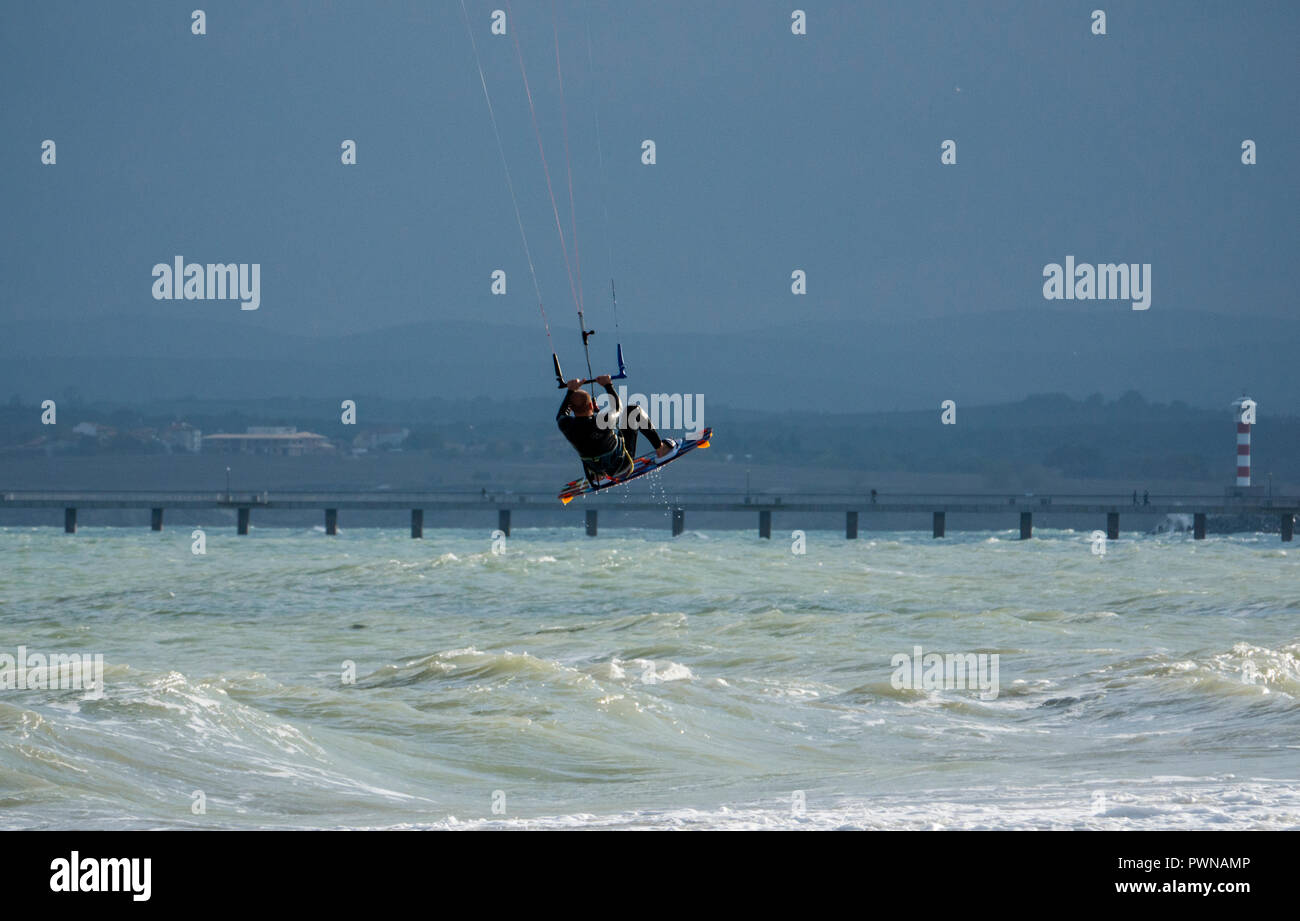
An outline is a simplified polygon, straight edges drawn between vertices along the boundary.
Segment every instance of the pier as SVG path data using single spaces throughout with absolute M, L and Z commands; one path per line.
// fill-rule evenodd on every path
M 12 491 L 0 493 L 0 513 L 10 509 L 62 509 L 65 533 L 75 534 L 79 509 L 149 509 L 151 530 L 162 531 L 165 509 L 234 511 L 237 534 L 247 535 L 253 515 L 273 521 L 277 510 L 320 510 L 326 535 L 337 535 L 341 511 L 409 510 L 411 538 L 422 538 L 426 522 L 438 527 L 440 511 L 481 512 L 487 522 L 495 512 L 497 528 L 508 536 L 516 516 L 582 521 L 587 535 L 597 537 L 600 511 L 671 512 L 671 534 L 683 534 L 688 512 L 733 513 L 753 515 L 761 538 L 771 538 L 774 516 L 787 526 L 799 528 L 801 514 L 842 515 L 846 539 L 855 539 L 863 516 L 890 514 L 916 515 L 919 523 L 928 515 L 934 539 L 944 538 L 950 515 L 972 513 L 1006 518 L 1008 528 L 1018 521 L 1020 538 L 1032 539 L 1034 523 L 1065 515 L 1094 518 L 1109 540 L 1119 539 L 1123 515 L 1191 515 L 1194 539 L 1205 539 L 1207 515 L 1275 517 L 1282 542 L 1292 542 L 1300 497 L 1242 496 L 1160 496 L 1136 505 L 1128 495 L 1002 495 L 990 494 L 857 496 L 843 493 L 745 494 L 718 492 L 684 492 L 665 502 L 600 497 L 563 507 L 553 494 L 538 492 L 495 492 L 453 490 L 432 492 L 296 492 Z

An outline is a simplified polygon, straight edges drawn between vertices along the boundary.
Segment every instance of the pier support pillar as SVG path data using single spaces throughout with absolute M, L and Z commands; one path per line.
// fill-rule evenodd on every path
M 1022 511 L 1020 514 L 1020 539 L 1025 540 L 1032 538 L 1032 512 Z
M 587 509 L 585 514 L 586 526 L 586 535 L 592 537 L 597 537 L 597 509 Z
M 763 510 L 759 512 L 759 538 L 771 539 L 771 520 L 772 514 L 770 510 Z
M 65 508 L 64 523 L 64 527 L 65 533 L 72 534 L 76 532 L 77 508 Z
M 1119 512 L 1107 512 L 1107 523 L 1106 532 L 1108 540 L 1117 540 L 1119 537 Z
M 498 514 L 498 528 L 506 537 L 510 536 L 511 530 L 511 509 L 499 509 Z
M 151 530 L 157 532 L 162 531 L 163 521 L 163 509 L 156 507 L 151 509 Z
M 946 529 L 946 511 L 936 511 L 933 513 L 932 536 L 935 538 L 944 538 Z
M 684 528 L 684 509 L 679 507 L 672 510 L 672 535 L 677 536 L 682 535 Z
M 1201 540 L 1205 539 L 1206 531 L 1206 514 L 1198 511 L 1194 516 L 1193 536 L 1195 540 Z
M 237 535 L 247 535 L 249 530 L 250 512 L 250 508 L 246 507 L 241 507 L 237 509 Z
M 846 539 L 857 539 L 858 535 L 858 511 L 846 511 L 845 533 Z
M 1289 542 L 1293 541 L 1294 529 L 1294 514 L 1289 512 L 1281 514 L 1280 523 L 1281 540 L 1285 542 Z
M 331 508 L 325 508 L 325 533 L 330 536 L 337 535 L 337 520 L 338 516 L 337 509 Z
M 410 532 L 410 536 L 414 539 L 418 539 L 423 537 L 423 509 L 411 509 Z

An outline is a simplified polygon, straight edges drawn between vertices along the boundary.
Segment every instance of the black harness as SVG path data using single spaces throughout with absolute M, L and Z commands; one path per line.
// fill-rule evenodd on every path
M 600 476 L 614 477 L 625 469 L 631 467 L 634 462 L 626 448 L 621 432 L 615 429 L 614 434 L 616 441 L 615 447 L 609 451 L 595 457 L 580 456 L 584 466 L 584 473 L 591 484 L 595 487 Z

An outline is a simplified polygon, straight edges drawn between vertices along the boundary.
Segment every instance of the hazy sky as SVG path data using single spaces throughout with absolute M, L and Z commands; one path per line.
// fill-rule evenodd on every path
M 625 329 L 666 333 L 817 323 L 839 342 L 874 335 L 899 319 L 1038 307 L 1112 313 L 1120 336 L 1140 317 L 1125 301 L 1044 302 L 1042 267 L 1072 254 L 1081 262 L 1152 263 L 1152 311 L 1207 310 L 1251 317 L 1296 311 L 1298 6 L 1296 2 L 806 2 L 808 35 L 791 34 L 791 2 L 665 2 L 557 3 L 582 271 L 589 321 L 607 328 L 611 246 Z M 459 2 L 207 2 L 7 2 L 0 6 L 0 182 L 5 274 L 0 320 L 166 312 L 325 336 L 452 316 L 528 326 L 540 321 Z M 490 10 L 506 3 L 467 0 L 554 332 L 572 338 L 577 322 L 514 50 L 521 45 L 567 236 L 568 195 L 550 3 L 518 0 L 503 38 L 490 35 Z M 180 254 L 195 261 L 261 263 L 261 309 L 246 313 L 230 301 L 153 301 L 151 267 Z M 593 125 L 599 110 L 609 194 L 602 199 Z M 494 268 L 508 271 L 509 294 L 488 294 Z M 1091 9 L 1105 8 L 1108 35 L 1091 35 Z M 191 7 L 207 12 L 207 35 L 191 35 Z M 791 295 L 791 270 L 808 272 L 808 295 Z M 358 165 L 339 163 L 344 138 L 358 142 Z M 57 166 L 40 164 L 42 140 L 57 141 Z M 1240 143 L 1257 141 L 1258 165 L 1242 166 Z M 940 165 L 943 140 L 957 141 L 957 165 Z M 656 141 L 658 164 L 641 164 L 641 141 Z M 587 28 L 592 33 L 594 81 L 587 65 Z

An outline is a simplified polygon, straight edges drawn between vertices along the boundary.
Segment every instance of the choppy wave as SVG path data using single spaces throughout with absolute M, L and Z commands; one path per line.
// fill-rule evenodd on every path
M 191 556 L 186 537 L 94 528 L 70 541 L 42 531 L 0 530 L 0 553 L 21 544 L 23 565 L 0 569 L 0 652 L 102 653 L 105 691 L 0 689 L 0 827 L 177 827 L 1064 828 L 1297 827 L 1300 810 L 1300 640 L 1297 557 L 1259 538 L 1133 537 L 1095 559 L 1084 534 L 1043 532 L 1029 543 L 971 534 L 938 543 L 902 533 L 855 542 L 810 531 L 806 556 L 744 534 L 700 534 L 686 540 L 635 532 L 595 542 L 560 531 L 515 532 L 501 552 L 485 534 L 441 531 L 425 541 L 357 530 L 340 539 L 265 528 L 246 538 L 210 539 L 207 557 Z M 898 686 L 890 660 L 915 651 L 999 656 L 999 688 Z

